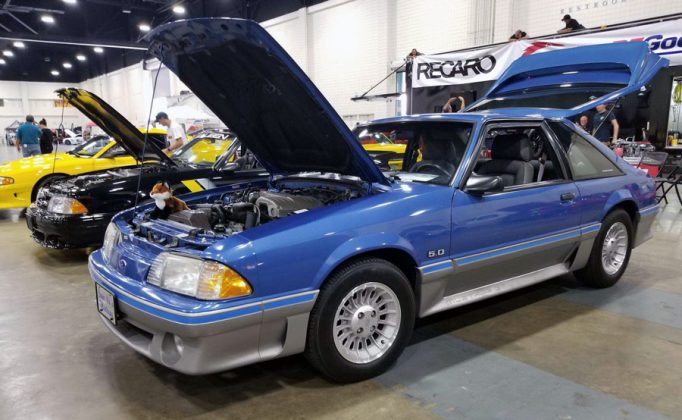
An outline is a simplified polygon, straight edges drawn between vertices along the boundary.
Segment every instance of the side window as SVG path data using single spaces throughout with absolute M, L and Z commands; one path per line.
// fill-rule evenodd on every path
M 563 180 L 565 177 L 554 149 L 545 132 L 538 126 L 505 127 L 495 128 L 488 131 L 473 171 L 480 175 L 493 175 L 501 178 L 505 187 L 512 187 L 549 181 Z
M 127 156 L 128 154 L 124 148 L 118 144 L 115 145 L 108 150 L 101 156 L 104 158 L 112 158 L 116 157 Z
M 622 175 L 621 170 L 595 147 L 584 138 L 561 122 L 549 122 L 550 125 L 556 134 L 562 146 L 566 152 L 574 179 L 579 180 L 607 177 Z

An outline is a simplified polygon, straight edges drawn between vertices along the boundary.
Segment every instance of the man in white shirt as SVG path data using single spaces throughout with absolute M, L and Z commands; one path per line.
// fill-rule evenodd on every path
M 171 153 L 184 145 L 187 141 L 186 135 L 184 130 L 180 124 L 171 121 L 166 112 L 160 112 L 156 115 L 155 122 L 167 127 L 167 138 L 170 145 L 166 148 L 162 151 L 166 153 Z

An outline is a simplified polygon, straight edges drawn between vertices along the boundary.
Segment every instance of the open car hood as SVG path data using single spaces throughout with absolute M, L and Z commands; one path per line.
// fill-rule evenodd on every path
M 304 172 L 328 172 L 359 177 L 367 182 L 388 182 L 333 108 L 300 68 L 274 39 L 256 22 L 238 19 L 220 18 L 203 18 L 172 22 L 158 27 L 146 37 L 151 43 L 149 51 L 179 77 L 238 137 L 270 173 L 283 175 Z
M 506 70 L 481 99 L 467 107 L 466 111 L 478 111 L 505 108 L 553 108 L 557 116 L 570 117 L 639 90 L 647 84 L 660 69 L 668 65 L 669 61 L 651 52 L 646 42 L 625 42 L 569 48 L 526 56 L 518 59 Z
M 86 90 L 77 88 L 65 88 L 55 91 L 59 96 L 80 111 L 109 135 L 129 153 L 140 161 L 155 159 L 172 165 L 176 163 L 149 139 L 144 146 L 145 135 L 106 102 L 94 94 Z

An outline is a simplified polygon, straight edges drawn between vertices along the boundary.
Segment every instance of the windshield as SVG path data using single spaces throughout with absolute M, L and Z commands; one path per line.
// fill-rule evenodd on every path
M 567 86 L 550 86 L 535 88 L 531 88 L 513 91 L 491 96 L 466 111 L 478 111 L 503 108 L 512 108 L 517 107 L 563 109 L 570 109 L 587 103 L 594 99 L 604 96 L 622 88 L 621 84 L 607 85 L 573 85 L 567 84 Z
M 448 185 L 460 164 L 470 139 L 474 124 L 454 121 L 452 122 L 405 122 L 389 124 L 381 124 L 358 127 L 354 131 L 358 137 L 364 132 L 366 137 L 381 134 L 390 138 L 401 139 L 407 142 L 399 168 L 392 164 L 386 166 L 382 165 L 383 159 L 373 155 L 374 160 L 385 170 L 387 175 L 403 181 L 428 183 Z M 386 161 L 396 157 L 389 155 Z
M 231 135 L 226 136 L 215 136 L 200 138 L 196 138 L 181 148 L 172 155 L 172 159 L 185 163 L 189 163 L 200 166 L 212 166 L 216 161 L 227 149 L 236 138 Z
M 90 140 L 75 148 L 70 152 L 75 155 L 83 157 L 91 157 L 95 155 L 111 141 L 113 141 L 107 136 L 95 136 Z

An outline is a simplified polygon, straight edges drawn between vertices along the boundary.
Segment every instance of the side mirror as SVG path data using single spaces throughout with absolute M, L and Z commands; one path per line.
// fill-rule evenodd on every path
M 230 162 L 225 164 L 220 168 L 221 173 L 222 172 L 232 172 L 236 171 L 240 169 L 240 164 L 235 162 Z
M 485 193 L 502 191 L 504 187 L 501 177 L 489 175 L 478 175 L 472 173 L 467 181 L 465 188 L 465 191 L 473 195 L 480 196 L 484 195 Z

